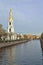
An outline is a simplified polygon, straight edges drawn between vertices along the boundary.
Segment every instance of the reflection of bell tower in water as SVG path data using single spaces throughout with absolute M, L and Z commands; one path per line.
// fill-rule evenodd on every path
M 14 32 L 13 21 L 12 13 L 12 9 L 10 9 L 9 15 L 8 26 L 8 40 L 14 40 Z

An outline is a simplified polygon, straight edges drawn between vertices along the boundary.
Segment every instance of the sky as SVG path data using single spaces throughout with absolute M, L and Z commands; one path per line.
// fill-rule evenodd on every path
M 13 18 L 14 28 L 15 32 L 20 33 L 26 33 L 39 34 L 42 32 L 43 32 L 43 0 L 0 0 L 0 25 L 1 23 L 6 30 L 7 30 L 8 25 L 7 27 L 8 21 L 8 20 L 10 8 L 12 8 L 13 14 Z

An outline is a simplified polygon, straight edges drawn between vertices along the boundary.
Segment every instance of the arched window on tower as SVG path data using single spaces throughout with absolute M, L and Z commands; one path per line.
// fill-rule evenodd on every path
M 11 28 L 10 27 L 9 32 L 11 32 Z
M 11 22 L 9 22 L 9 25 L 11 25 Z

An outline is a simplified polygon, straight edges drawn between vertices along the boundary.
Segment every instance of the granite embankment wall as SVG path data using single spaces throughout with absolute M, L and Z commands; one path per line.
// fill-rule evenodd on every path
M 0 48 L 2 48 L 15 45 L 28 42 L 30 40 L 19 40 L 21 41 L 17 41 L 5 42 L 1 42 L 0 44 Z

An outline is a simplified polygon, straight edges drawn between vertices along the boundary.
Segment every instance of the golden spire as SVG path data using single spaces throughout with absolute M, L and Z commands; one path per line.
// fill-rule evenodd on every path
M 9 16 L 9 22 L 12 22 L 13 19 L 12 14 L 12 9 L 10 9 Z

